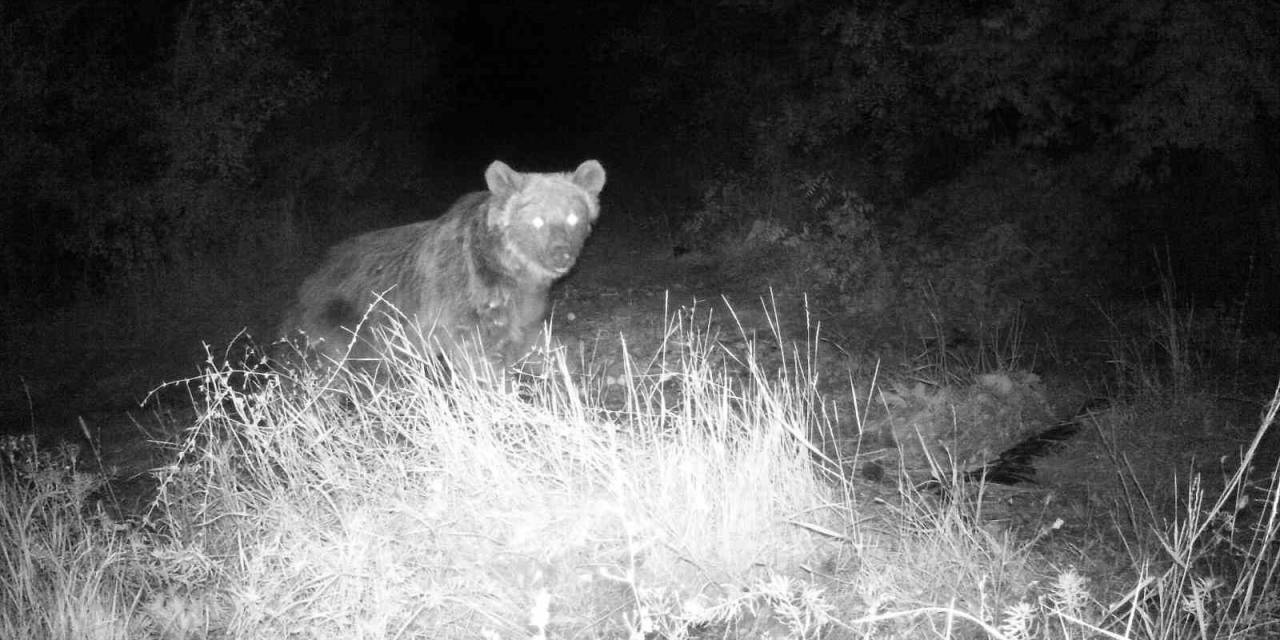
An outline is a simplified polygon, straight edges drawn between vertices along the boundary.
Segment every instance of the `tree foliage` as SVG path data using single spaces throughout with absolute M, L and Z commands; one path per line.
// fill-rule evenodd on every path
M 1058 191 L 1076 191 L 1066 202 L 1096 203 L 1108 212 L 1049 210 L 1064 215 L 1053 228 L 1089 230 L 1043 246 L 1055 252 L 1052 263 L 1072 262 L 1063 251 L 1128 244 L 1133 263 L 1147 261 L 1153 247 L 1170 246 L 1188 256 L 1182 278 L 1205 273 L 1202 256 L 1218 256 L 1213 289 L 1248 263 L 1280 284 L 1280 233 L 1271 219 L 1280 217 L 1280 20 L 1275 2 L 1172 0 L 1020 0 L 949 2 L 743 0 L 715 3 L 672 1 L 655 5 L 637 28 L 615 31 L 611 50 L 643 72 L 634 92 L 640 120 L 680 141 L 670 147 L 688 158 L 692 183 L 743 170 L 754 176 L 736 181 L 772 189 L 797 170 L 810 176 L 830 172 L 876 202 L 905 210 L 906 219 L 883 218 L 880 222 L 930 228 L 915 216 L 940 215 L 970 222 L 966 228 L 977 240 L 996 230 L 988 225 L 1020 224 L 1019 239 L 1044 236 L 1035 211 L 1008 221 L 975 209 L 991 198 L 947 199 L 949 210 L 935 214 L 938 193 L 1002 188 L 977 174 L 1007 174 L 1020 186 L 1027 165 Z M 1222 230 L 1210 238 L 1199 232 L 1207 225 Z
M 1280 60 L 1275 7 L 1245 0 L 1209 3 L 1188 0 L 1108 2 L 1100 0 L 1067 3 L 1027 0 L 964 22 L 936 48 L 949 73 L 940 78 L 950 102 L 972 116 L 967 125 L 972 131 L 1011 137 L 1019 146 L 1065 153 L 1086 153 L 1097 159 L 1120 185 L 1168 177 L 1167 154 L 1172 151 L 1191 150 L 1216 154 L 1240 165 L 1251 164 L 1261 150 L 1259 130 L 1280 113 L 1276 63 Z
M 370 176 L 369 141 L 352 141 L 352 136 L 367 135 L 371 117 L 394 118 L 385 98 L 408 101 L 433 78 L 432 49 L 422 41 L 437 28 L 419 3 L 328 1 L 320 12 L 308 3 L 249 0 L 98 5 L 58 1 L 0 3 L 0 181 L 0 256 L 3 268 L 0 298 L 41 306 L 41 300 L 27 300 L 31 291 L 58 291 L 55 302 L 67 302 L 73 294 L 106 291 L 123 285 L 134 291 L 149 281 L 172 289 L 172 279 L 201 262 L 225 265 L 236 251 L 260 253 L 286 229 L 293 209 L 274 202 L 282 191 L 318 182 L 352 187 Z M 420 99 L 404 109 L 428 112 Z
M 1042 0 L 950 3 L 878 1 L 797 3 L 781 0 L 721 2 L 656 3 L 638 27 L 614 32 L 614 50 L 648 69 L 634 95 L 654 118 L 668 118 L 675 103 L 683 105 L 678 132 L 721 143 L 702 148 L 730 160 L 744 157 L 759 164 L 828 152 L 855 152 L 876 162 L 887 176 L 917 187 L 947 175 L 938 168 L 1005 145 L 1055 156 L 1089 154 L 1105 173 L 1122 185 L 1162 178 L 1162 156 L 1181 148 L 1216 153 L 1245 164 L 1254 160 L 1265 145 L 1275 145 L 1274 132 L 1264 130 L 1278 116 L 1277 68 L 1280 50 L 1275 5 L 1241 0 L 1207 3 L 1190 0 L 1083 0 L 1065 3 Z M 949 148 L 945 164 L 926 158 Z
M 65 300 L 78 286 L 92 279 L 92 272 L 76 252 L 87 247 L 72 240 L 78 230 L 72 212 L 90 210 L 122 185 L 147 177 L 154 159 L 146 145 L 136 146 L 134 154 L 124 150 L 140 136 L 142 125 L 137 114 L 145 109 L 131 83 L 119 79 L 136 79 L 145 71 L 145 63 L 126 56 L 113 55 L 129 32 L 130 13 L 96 9 L 77 3 L 0 3 L 0 186 L 0 254 L 3 258 L 3 279 L 0 283 L 0 296 L 12 302 L 19 293 L 41 300 Z

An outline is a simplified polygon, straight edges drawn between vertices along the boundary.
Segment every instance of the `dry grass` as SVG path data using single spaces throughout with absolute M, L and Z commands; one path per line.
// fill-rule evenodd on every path
M 829 471 L 838 467 L 812 443 L 832 429 L 806 352 L 779 345 L 793 355 L 775 370 L 764 370 L 749 340 L 745 352 L 730 353 L 708 338 L 692 314 L 676 313 L 654 357 L 624 357 L 624 374 L 612 380 L 576 373 L 553 348 L 514 385 L 506 376 L 458 362 L 451 376 L 434 360 L 418 357 L 404 336 L 391 336 L 395 354 L 377 368 L 324 367 L 274 377 L 255 395 L 235 390 L 230 368 L 206 374 L 207 405 L 176 448 L 150 513 L 122 524 L 96 514 L 86 481 L 63 456 L 41 459 L 30 442 L 9 452 L 0 520 L 0 637 L 315 638 L 827 637 L 842 638 L 1237 638 L 1270 636 L 1276 619 L 1277 474 L 1247 475 L 1280 404 L 1277 394 L 1234 478 L 1220 491 L 1206 495 L 1195 482 L 1186 491 L 1186 508 L 1172 523 L 1146 522 L 1161 544 L 1128 548 L 1138 579 L 1121 593 L 1102 593 L 1076 570 L 1045 560 L 1056 526 L 1023 535 L 984 525 L 982 492 L 944 503 L 901 485 L 896 500 L 871 499 L 860 484 Z M 1134 498 L 1131 513 L 1150 513 Z

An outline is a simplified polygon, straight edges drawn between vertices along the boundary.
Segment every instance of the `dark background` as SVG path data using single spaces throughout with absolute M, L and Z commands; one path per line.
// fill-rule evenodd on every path
M 1279 3 L 1254 1 L 1102 0 L 1071 2 L 732 1 L 441 3 L 354 0 L 158 2 L 45 2 L 0 4 L 0 294 L 8 338 L 21 341 L 23 324 L 63 308 L 123 301 L 138 328 L 158 310 L 204 300 L 278 299 L 325 245 L 352 233 L 437 214 L 462 192 L 480 187 L 483 167 L 496 157 L 525 170 L 568 170 L 592 156 L 610 172 L 601 233 L 630 234 L 639 242 L 669 242 L 673 252 L 714 251 L 756 220 L 768 220 L 802 238 L 824 242 L 836 280 L 859 281 L 865 268 L 829 251 L 834 241 L 858 252 L 867 239 L 849 230 L 868 223 L 897 273 L 914 273 L 918 264 L 948 265 L 1003 237 L 1019 249 L 995 262 L 1038 290 L 1011 293 L 1048 309 L 1067 297 L 1143 298 L 1157 295 L 1162 273 L 1189 303 L 1239 320 L 1253 332 L 1275 331 L 1280 287 Z

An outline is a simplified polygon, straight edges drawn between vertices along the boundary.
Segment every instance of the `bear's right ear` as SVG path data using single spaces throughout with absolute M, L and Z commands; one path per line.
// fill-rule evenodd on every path
M 519 191 L 523 184 L 524 176 L 499 160 L 494 160 L 485 171 L 485 178 L 489 191 L 494 194 L 504 194 Z

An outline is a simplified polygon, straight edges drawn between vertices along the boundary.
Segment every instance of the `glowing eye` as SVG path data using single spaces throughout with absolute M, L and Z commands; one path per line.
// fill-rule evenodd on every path
M 577 225 L 579 221 L 578 216 L 574 213 L 570 213 L 566 219 L 566 223 L 569 227 L 573 227 Z
M 540 229 L 544 226 L 545 222 L 542 217 L 536 217 L 530 220 L 530 224 L 536 229 Z

